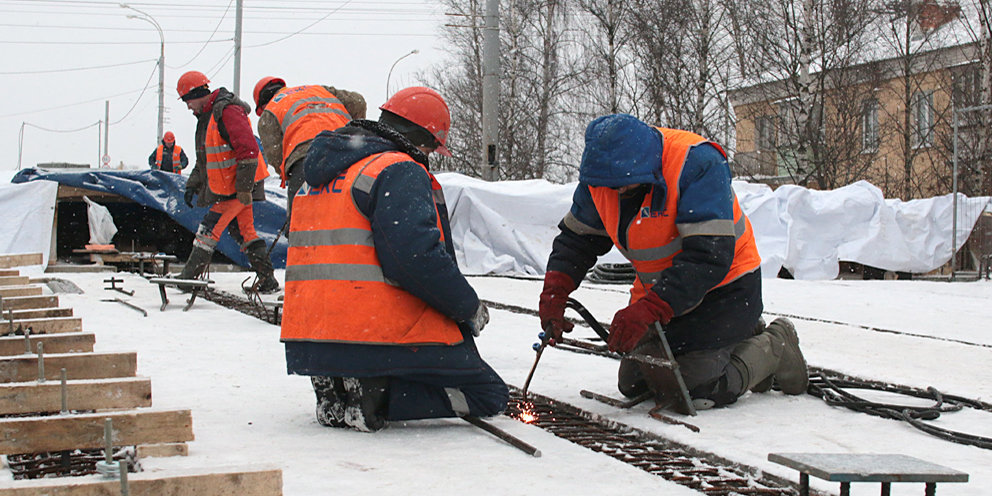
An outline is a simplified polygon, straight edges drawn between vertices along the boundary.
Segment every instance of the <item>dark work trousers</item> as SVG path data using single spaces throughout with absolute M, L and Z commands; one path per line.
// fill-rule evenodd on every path
M 430 374 L 390 376 L 389 389 L 388 420 L 402 420 L 457 417 L 470 415 L 483 417 L 497 415 L 506 409 L 509 398 L 507 386 L 491 367 L 483 361 L 483 369 L 475 374 L 444 375 Z
M 286 184 L 287 188 L 286 192 L 287 196 L 287 225 L 290 221 L 292 212 L 292 206 L 294 198 L 304 182 L 305 178 L 303 163 L 305 160 L 301 159 L 296 161 L 288 167 L 286 175 L 287 179 Z

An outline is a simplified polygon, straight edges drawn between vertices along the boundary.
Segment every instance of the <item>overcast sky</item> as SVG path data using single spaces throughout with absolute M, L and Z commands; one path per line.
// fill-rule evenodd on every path
M 0 169 L 15 169 L 18 164 L 19 134 L 24 129 L 21 168 L 32 167 L 41 162 L 71 162 L 98 165 L 101 142 L 96 123 L 104 119 L 105 101 L 110 100 L 109 153 L 112 165 L 147 166 L 147 158 L 156 146 L 159 36 L 152 23 L 126 17 L 139 13 L 121 7 L 119 2 L 98 0 L 0 0 L 0 52 L 0 85 L 5 103 L 0 110 Z M 419 52 L 397 62 L 389 83 L 392 91 L 417 83 L 416 74 L 444 58 L 438 33 L 441 25 L 448 21 L 441 6 L 431 0 L 244 0 L 241 97 L 253 105 L 252 90 L 258 78 L 268 75 L 282 76 L 289 85 L 324 84 L 363 93 L 369 105 L 369 118 L 375 118 L 386 95 L 387 76 L 393 63 L 416 48 Z M 177 98 L 176 81 L 187 70 L 203 71 L 212 80 L 211 89 L 223 86 L 233 90 L 235 0 L 146 0 L 127 3 L 155 18 L 165 36 L 165 130 L 174 131 L 179 145 L 187 148 L 192 163 L 194 117 Z M 253 128 L 258 118 L 251 113 Z M 84 129 L 76 132 L 53 132 Z

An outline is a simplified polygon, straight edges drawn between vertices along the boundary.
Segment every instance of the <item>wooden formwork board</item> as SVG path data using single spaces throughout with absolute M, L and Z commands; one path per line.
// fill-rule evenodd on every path
M 40 334 L 28 337 L 20 336 L 12 336 L 0 337 L 0 357 L 26 354 L 28 345 L 25 341 L 30 341 L 31 352 L 36 352 L 38 342 L 44 343 L 44 353 L 81 353 L 94 351 L 95 335 L 91 333 L 62 333 L 60 334 Z
M 8 297 L 4 296 L 2 301 L 4 313 L 9 309 L 16 310 L 47 308 L 58 307 L 59 303 L 58 296 L 52 295 L 36 296 L 38 295 L 27 295 L 29 296 Z
M 41 286 L 37 285 L 19 285 L 17 286 L 0 286 L 0 296 L 5 297 L 3 298 L 22 296 L 34 296 L 43 294 L 43 290 Z
M 81 317 L 54 317 L 51 318 L 13 320 L 15 329 L 19 326 L 25 329 L 30 328 L 33 334 L 68 333 L 82 331 L 82 321 Z M 4 331 L 3 326 L 9 327 L 9 322 L 4 320 L 0 325 L 0 332 Z
M 128 495 L 135 496 L 282 496 L 282 469 L 269 466 L 238 466 L 179 470 L 150 471 L 128 474 Z M 96 475 L 82 477 L 17 481 L 11 483 L 11 487 L 0 489 L 0 496 L 116 496 L 122 493 L 120 481 L 102 479 Z
M 43 262 L 43 257 L 41 253 L 30 253 L 28 254 L 6 254 L 0 255 L 0 268 L 6 269 L 14 267 L 37 265 L 41 265 Z
M 113 445 L 118 446 L 187 442 L 194 440 L 190 410 L 166 410 L 146 409 L 134 411 L 124 411 L 39 417 L 27 417 L 0 419 L 0 454 L 11 454 L 32 453 L 78 449 L 94 449 L 104 447 L 104 426 L 106 417 L 111 419 L 113 428 Z
M 0 276 L 16 276 L 20 275 L 19 270 L 15 269 L 0 269 Z
M 45 349 L 44 360 L 45 379 L 52 381 L 59 381 L 61 369 L 65 367 L 68 380 L 105 379 L 111 378 L 134 377 L 136 373 L 137 354 L 133 352 L 125 353 L 85 353 L 51 354 Z M 0 357 L 0 383 L 26 382 L 37 380 L 39 371 L 38 356 L 21 355 L 12 357 Z
M 73 308 L 41 308 L 36 309 L 12 310 L 13 318 L 16 320 L 31 319 L 39 319 L 59 317 L 69 317 L 73 316 Z M 5 313 L 1 319 L 5 319 L 9 316 Z
M 141 445 L 137 446 L 137 455 L 139 459 L 154 457 L 188 456 L 189 452 L 188 444 L 184 443 L 163 443 L 159 444 Z
M 139 377 L 72 381 L 66 381 L 67 407 L 70 411 L 82 410 L 130 409 L 151 406 L 151 382 L 149 378 Z M 44 382 L 27 382 L 0 384 L 0 415 L 60 412 L 62 402 L 62 392 L 61 381 L 46 381 Z
M 29 284 L 29 278 L 26 276 L 8 276 L 0 275 L 0 286 L 20 286 Z

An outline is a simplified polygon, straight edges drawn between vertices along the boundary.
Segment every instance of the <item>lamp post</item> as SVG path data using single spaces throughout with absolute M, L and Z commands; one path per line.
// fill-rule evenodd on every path
M 158 110 L 157 143 L 161 141 L 163 136 L 164 112 L 164 71 L 165 67 L 164 38 L 164 34 L 158 22 L 149 14 L 126 4 L 122 3 L 120 7 L 134 11 L 142 15 L 127 15 L 127 19 L 136 19 L 148 22 L 155 27 L 160 37 L 160 57 L 158 63 L 159 74 L 158 93 Z
M 386 93 L 386 99 L 388 100 L 390 95 L 389 84 L 391 77 L 392 72 L 394 67 L 403 59 L 411 55 L 418 54 L 420 49 L 413 49 L 413 50 L 398 58 L 391 66 L 387 76 Z

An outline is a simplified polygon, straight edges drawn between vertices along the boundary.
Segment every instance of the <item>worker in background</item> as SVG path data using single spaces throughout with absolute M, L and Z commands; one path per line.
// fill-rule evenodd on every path
M 361 94 L 328 86 L 314 85 L 287 87 L 284 79 L 268 76 L 259 80 L 254 89 L 255 112 L 260 118 L 257 128 L 266 162 L 276 168 L 282 179 L 282 186 L 287 188 L 287 222 L 291 219 L 293 199 L 304 181 L 303 164 L 313 138 L 320 132 L 335 130 L 346 124 L 352 119 L 364 119 L 366 114 L 366 102 Z
M 609 330 L 609 350 L 665 357 L 656 322 L 663 327 L 694 405 L 698 410 L 732 403 L 749 390 L 765 392 L 775 383 L 787 394 L 805 394 L 808 383 L 808 372 L 794 325 L 787 319 L 776 319 L 766 328 L 761 319 L 762 309 L 760 261 L 751 225 L 739 205 L 731 185 L 731 173 L 722 147 L 688 131 L 652 127 L 630 115 L 618 114 L 597 118 L 588 125 L 572 207 L 559 226 L 561 231 L 554 241 L 539 302 L 541 325 L 557 341 L 573 326 L 563 317 L 567 299 L 598 260 L 615 246 L 632 264 L 637 274 L 628 306 L 616 312 Z M 619 391 L 631 398 L 648 391 L 665 392 L 667 385 L 651 383 L 661 376 L 651 366 L 625 358 L 619 367 Z
M 317 402 L 316 417 L 321 425 L 376 432 L 390 421 L 446 417 L 495 415 L 506 408 L 509 388 L 479 354 L 474 341 L 488 321 L 488 311 L 457 266 L 442 188 L 429 170 L 428 154 L 451 155 L 444 146 L 451 123 L 447 104 L 436 91 L 419 86 L 400 90 L 382 106 L 379 121 L 355 120 L 335 131 L 324 131 L 314 139 L 304 164 L 306 181 L 297 198 L 290 228 L 285 300 L 281 339 L 285 344 L 288 373 L 311 376 Z
M 162 141 L 148 158 L 149 166 L 153 169 L 180 174 L 182 170 L 186 168 L 188 164 L 188 159 L 183 149 L 179 146 L 175 144 L 175 136 L 171 131 L 167 131 L 163 136 Z
M 183 280 L 197 278 L 209 263 L 225 228 L 246 254 L 253 270 L 258 274 L 257 291 L 266 294 L 278 291 L 280 286 L 273 274 L 273 269 L 264 240 L 258 237 L 254 227 L 253 201 L 265 201 L 264 180 L 269 174 L 260 154 L 247 113 L 251 107 L 223 87 L 213 91 L 209 90 L 207 77 L 199 71 L 189 71 L 179 78 L 177 88 L 180 97 L 197 118 L 195 137 L 196 162 L 187 182 L 184 200 L 192 209 L 194 196 L 198 207 L 210 207 L 196 233 L 191 254 L 180 276 Z

